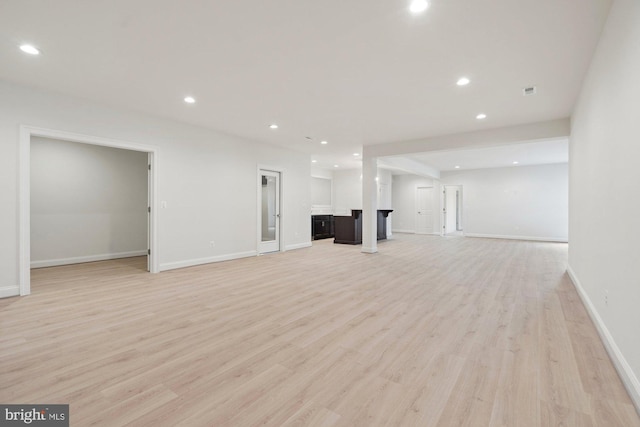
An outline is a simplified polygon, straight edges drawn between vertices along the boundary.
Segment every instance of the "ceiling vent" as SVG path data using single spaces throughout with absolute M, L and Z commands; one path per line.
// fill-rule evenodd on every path
M 535 95 L 537 90 L 536 87 L 537 86 L 528 86 L 530 87 L 525 87 L 523 90 L 523 96 L 528 96 Z

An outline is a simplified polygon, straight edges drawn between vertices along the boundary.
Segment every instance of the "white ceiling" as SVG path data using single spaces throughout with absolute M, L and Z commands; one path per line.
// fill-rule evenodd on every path
M 1 0 L 0 5 L 0 79 L 57 91 L 118 107 L 136 110 L 306 152 L 328 167 L 337 162 L 341 167 L 358 165 L 353 156 L 363 145 L 392 142 L 569 117 L 610 5 L 610 0 L 492 0 L 488 1 L 434 0 L 426 13 L 416 16 L 408 12 L 408 0 L 323 0 L 227 1 L 123 0 L 97 1 L 75 0 Z M 26 41 L 42 49 L 40 57 L 27 56 L 17 48 Z M 531 98 L 521 96 L 522 87 L 536 85 L 539 93 Z M 459 88 L 455 83 L 461 75 L 471 78 L 471 85 Z M 187 94 L 196 97 L 196 105 L 186 105 L 182 100 Z M 484 121 L 474 119 L 481 111 L 489 115 Z M 274 122 L 281 127 L 274 131 L 267 127 Z
M 524 143 L 502 146 L 473 149 L 446 151 L 437 151 L 412 155 L 411 158 L 425 165 L 433 167 L 441 171 L 447 171 L 520 166 L 559 163 L 568 163 L 568 139 L 563 138 L 544 141 Z

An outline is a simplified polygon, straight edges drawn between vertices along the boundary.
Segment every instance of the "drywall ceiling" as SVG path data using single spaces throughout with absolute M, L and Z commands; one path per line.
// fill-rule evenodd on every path
M 447 151 L 438 151 L 416 154 L 406 157 L 437 169 L 443 172 L 457 170 L 509 167 L 559 163 L 568 163 L 568 138 L 550 140 L 484 148 Z
M 0 79 L 94 100 L 115 107 L 135 110 L 303 151 L 327 164 L 356 165 L 353 154 L 367 144 L 385 143 L 569 117 L 611 3 L 607 0 L 468 1 L 464 0 L 433 0 L 427 12 L 415 16 L 408 11 L 409 0 L 237 1 L 112 0 L 103 2 L 75 0 L 3 0 L 0 4 Z M 21 43 L 32 43 L 42 50 L 40 56 L 28 56 L 17 49 Z M 522 88 L 536 84 L 538 94 L 524 98 Z M 455 84 L 459 77 L 467 76 L 472 82 L 463 88 Z M 182 101 L 187 94 L 198 101 L 190 106 Z M 478 113 L 488 114 L 484 121 L 475 120 Z M 280 126 L 276 131 L 268 128 L 273 122 Z

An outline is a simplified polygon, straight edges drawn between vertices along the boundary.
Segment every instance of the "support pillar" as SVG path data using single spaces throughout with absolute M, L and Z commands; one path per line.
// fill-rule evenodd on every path
M 363 202 L 362 235 L 362 253 L 377 253 L 377 216 L 378 194 L 376 177 L 377 177 L 377 157 L 368 157 L 365 152 L 363 156 L 362 179 Z

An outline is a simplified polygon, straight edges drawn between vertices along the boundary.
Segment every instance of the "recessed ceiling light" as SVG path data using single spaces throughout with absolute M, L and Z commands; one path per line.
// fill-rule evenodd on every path
M 328 141 L 324 140 L 320 142 L 322 143 L 320 144 L 324 145 L 328 144 Z
M 519 162 L 517 161 L 513 161 L 514 166 L 515 165 L 519 164 Z
M 195 103 L 196 102 L 195 98 L 191 97 L 192 96 L 188 96 L 184 98 L 184 102 L 191 104 Z
M 336 163 L 334 166 L 334 168 L 338 168 L 339 167 Z
M 39 49 L 31 45 L 27 44 L 24 44 L 20 46 L 20 49 L 24 52 L 33 55 L 39 55 L 40 53 Z
M 276 124 L 271 124 L 270 127 L 270 129 L 278 129 L 278 125 Z
M 483 113 L 476 115 L 476 119 L 481 120 L 485 119 L 487 116 L 487 115 Z
M 412 13 L 416 14 L 420 13 L 424 11 L 429 7 L 429 3 L 425 0 L 413 0 L 411 3 L 409 8 Z
M 358 156 L 361 154 L 357 153 L 353 153 L 353 156 Z
M 314 163 L 317 163 L 317 160 L 314 159 L 310 162 Z
M 469 79 L 465 77 L 461 77 L 457 82 L 457 85 L 460 86 L 464 86 L 469 84 L 470 82 L 470 80 Z
M 453 167 L 456 169 L 459 169 L 460 167 L 461 166 L 457 165 Z

